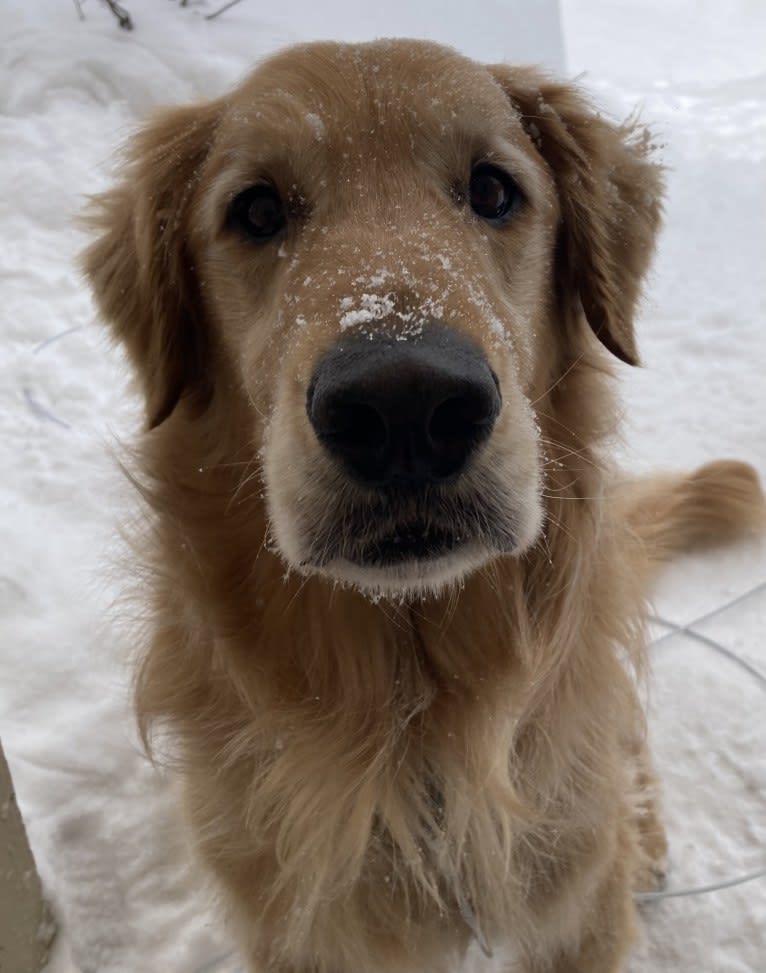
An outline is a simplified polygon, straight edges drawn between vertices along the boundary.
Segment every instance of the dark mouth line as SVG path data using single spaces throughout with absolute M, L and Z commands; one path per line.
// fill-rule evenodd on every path
M 457 532 L 432 525 L 409 524 L 401 527 L 393 532 L 373 537 L 344 551 L 344 556 L 352 562 L 369 566 L 388 566 L 415 559 L 426 560 L 449 553 L 461 545 L 466 539 Z
M 502 553 L 512 553 L 516 546 L 514 518 L 498 502 L 499 491 L 493 488 L 493 481 L 483 482 L 481 491 L 473 489 L 466 493 L 428 489 L 418 492 L 394 490 L 384 494 L 359 495 L 356 491 L 339 495 L 335 504 L 317 521 L 306 523 L 306 531 L 313 540 L 305 563 L 319 569 L 329 566 L 333 561 L 346 561 L 361 567 L 384 568 L 412 562 L 434 561 L 468 545 L 477 545 Z

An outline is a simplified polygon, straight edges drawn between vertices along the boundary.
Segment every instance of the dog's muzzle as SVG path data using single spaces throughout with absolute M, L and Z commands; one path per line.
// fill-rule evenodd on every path
M 440 322 L 431 322 L 414 334 L 377 330 L 369 334 L 355 333 L 343 339 L 319 361 L 308 388 L 306 405 L 308 416 L 319 442 L 355 485 L 376 498 L 369 508 L 371 522 L 353 525 L 357 536 L 344 539 L 345 556 L 365 565 L 389 566 L 413 559 L 429 559 L 447 554 L 470 539 L 450 515 L 444 497 L 469 466 L 471 458 L 490 435 L 502 404 L 498 380 L 480 349 L 463 335 Z M 374 523 L 374 510 L 386 509 L 384 522 Z

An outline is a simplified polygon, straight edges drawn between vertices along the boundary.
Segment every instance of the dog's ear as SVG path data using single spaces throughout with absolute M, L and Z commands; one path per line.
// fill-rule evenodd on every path
M 123 343 L 140 378 L 145 396 L 148 427 L 152 429 L 169 416 L 184 393 L 206 402 L 212 391 L 208 353 L 209 349 L 190 241 L 190 202 L 214 134 L 220 111 L 218 102 L 164 111 L 130 142 L 120 184 L 93 199 L 86 221 L 98 237 L 83 255 L 82 264 L 96 296 L 100 312 L 109 323 L 116 338 Z
M 562 222 L 558 244 L 556 273 L 561 298 L 570 308 L 578 299 L 592 331 L 611 352 L 628 364 L 639 364 L 633 322 L 642 282 L 652 254 L 661 216 L 662 182 L 661 166 L 651 160 L 648 132 L 632 122 L 617 127 L 598 114 L 575 85 L 556 82 L 537 69 L 495 65 L 489 69 L 520 113 L 526 131 L 552 171 L 560 200 Z

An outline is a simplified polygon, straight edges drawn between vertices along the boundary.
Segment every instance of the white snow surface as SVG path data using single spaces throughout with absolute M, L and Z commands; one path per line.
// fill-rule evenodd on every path
M 86 195 L 106 186 L 113 150 L 155 105 L 219 93 L 239 78 L 256 58 L 286 43 L 315 35 L 347 37 L 344 4 L 296 4 L 280 12 L 246 0 L 212 22 L 202 19 L 214 4 L 123 0 L 137 22 L 133 34 L 118 30 L 104 4 L 83 1 L 84 23 L 66 0 L 4 0 L 0 21 L 0 326 L 3 379 L 0 396 L 0 730 L 38 863 L 63 931 L 49 973 L 195 973 L 239 970 L 227 933 L 185 856 L 176 821 L 173 783 L 146 763 L 136 742 L 129 705 L 131 630 L 112 621 L 112 604 L 120 587 L 116 528 L 133 502 L 113 459 L 113 444 L 129 440 L 140 419 L 121 355 L 109 347 L 74 261 L 85 240 L 74 221 Z M 639 105 L 656 132 L 668 173 L 667 219 L 640 324 L 643 370 L 623 369 L 626 430 L 623 460 L 627 468 L 687 467 L 724 455 L 750 460 L 766 478 L 766 261 L 766 5 L 760 0 L 564 0 L 563 21 L 569 72 L 582 72 L 599 101 L 619 117 Z M 657 614 L 684 626 L 746 594 L 736 605 L 655 645 L 650 728 L 663 783 L 672 845 L 671 887 L 705 884 L 766 865 L 766 699 L 754 678 L 694 637 L 694 631 L 717 641 L 766 674 L 766 545 L 754 541 L 720 553 L 691 558 L 667 573 L 657 593 Z M 766 967 L 766 880 L 705 896 L 664 901 L 644 909 L 644 938 L 629 973 L 761 973 Z M 528 20 L 504 23 L 502 2 L 490 3 L 486 19 L 455 5 L 397 3 L 378 7 L 369 33 L 398 33 L 398 9 L 419 8 L 421 33 L 465 45 L 467 54 L 498 58 L 498 36 L 530 36 Z

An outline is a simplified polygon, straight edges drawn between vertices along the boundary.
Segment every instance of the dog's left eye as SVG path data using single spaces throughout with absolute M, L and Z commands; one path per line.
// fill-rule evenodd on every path
M 287 214 L 280 195 L 272 185 L 260 184 L 249 188 L 238 194 L 230 204 L 228 212 L 228 224 L 256 241 L 266 241 L 276 236 L 287 224 Z
M 472 209 L 477 216 L 491 223 L 502 223 L 515 211 L 522 199 L 522 192 L 513 178 L 501 168 L 490 164 L 480 164 L 475 167 L 471 174 L 469 189 L 469 200 Z

